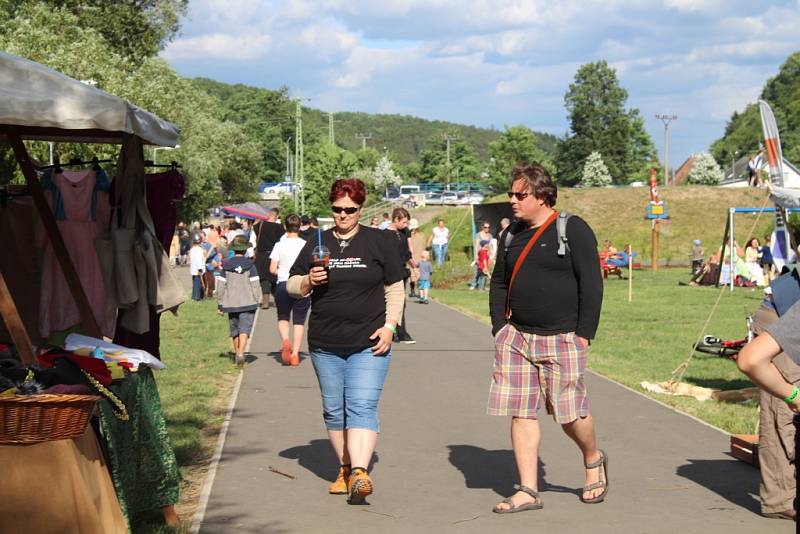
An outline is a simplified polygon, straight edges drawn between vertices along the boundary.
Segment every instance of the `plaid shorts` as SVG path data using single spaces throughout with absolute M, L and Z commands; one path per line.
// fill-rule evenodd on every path
M 510 416 L 535 420 L 541 397 L 544 397 L 547 412 L 560 424 L 566 424 L 588 415 L 588 403 L 584 378 L 586 359 L 586 349 L 577 342 L 575 332 L 552 335 L 527 334 L 519 331 L 508 323 L 497 334 L 495 340 L 495 359 L 487 410 L 488 415 Z

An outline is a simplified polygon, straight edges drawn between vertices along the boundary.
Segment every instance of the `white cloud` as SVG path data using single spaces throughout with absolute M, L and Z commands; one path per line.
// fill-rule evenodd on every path
M 183 36 L 169 46 L 164 54 L 180 72 L 269 87 L 288 85 L 293 91 L 313 98 L 312 105 L 335 111 L 399 112 L 486 126 L 525 123 L 558 134 L 567 130 L 562 97 L 580 64 L 606 58 L 630 94 L 629 104 L 639 108 L 657 142 L 661 126 L 651 115 L 672 108 L 683 117 L 687 135 L 674 139 L 675 157 L 705 149 L 712 140 L 721 135 L 730 113 L 751 101 L 787 55 L 798 48 L 796 30 L 800 25 L 800 4 L 795 0 L 667 0 L 657 3 L 646 0 L 304 0 L 192 0 L 190 20 L 184 22 Z
M 265 55 L 270 51 L 271 38 L 267 35 L 231 35 L 219 33 L 214 33 L 195 37 L 180 39 L 169 45 L 165 51 L 165 57 L 170 60 L 191 59 L 197 59 L 206 57 L 215 58 L 235 59 L 240 61 L 256 59 Z

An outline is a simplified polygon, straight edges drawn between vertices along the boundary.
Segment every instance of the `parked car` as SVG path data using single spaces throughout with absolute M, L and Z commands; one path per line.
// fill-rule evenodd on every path
M 483 194 L 477 191 L 473 191 L 468 193 L 465 197 L 468 204 L 481 204 L 485 198 Z
M 441 203 L 449 205 L 457 205 L 463 203 L 462 199 L 458 197 L 460 196 L 455 192 L 443 192 L 441 198 Z
M 443 202 L 443 197 L 442 193 L 431 193 L 426 196 L 426 204 L 431 205 L 441 205 Z
M 301 188 L 301 184 L 294 182 L 282 182 L 278 183 L 267 183 L 262 185 L 260 192 L 267 195 L 288 195 L 293 193 Z

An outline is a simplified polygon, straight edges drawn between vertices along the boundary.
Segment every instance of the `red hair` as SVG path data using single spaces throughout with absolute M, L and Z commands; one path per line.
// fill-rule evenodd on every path
M 339 179 L 333 183 L 329 197 L 329 201 L 332 203 L 341 198 L 347 196 L 354 202 L 360 206 L 363 205 L 366 199 L 366 191 L 364 183 L 359 179 Z

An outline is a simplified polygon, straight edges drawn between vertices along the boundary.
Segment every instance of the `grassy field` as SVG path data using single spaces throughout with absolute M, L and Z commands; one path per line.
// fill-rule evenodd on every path
M 671 372 L 689 356 L 691 347 L 713 306 L 719 291 L 713 288 L 677 286 L 678 281 L 688 279 L 688 269 L 663 269 L 656 273 L 648 271 L 634 271 L 633 302 L 627 303 L 627 280 L 606 280 L 604 301 L 599 330 L 589 353 L 589 368 L 641 392 L 640 381 L 659 382 L 669 379 Z M 756 402 L 733 404 L 710 401 L 702 402 L 689 398 L 650 394 L 655 398 L 732 433 L 754 433 L 757 416 Z M 745 314 L 756 310 L 764 296 L 761 290 L 738 289 L 732 294 L 726 289 L 706 333 L 729 339 L 742 338 L 745 334 Z M 748 379 L 739 373 L 733 361 L 705 355 L 696 355 L 685 374 L 684 381 L 701 386 L 725 389 L 735 389 L 752 386 Z M 488 323 L 488 294 L 468 290 L 463 281 L 448 289 L 432 288 L 431 297 Z
M 216 302 L 211 300 L 196 302 L 190 300 L 180 308 L 179 317 L 166 313 L 161 320 L 161 352 L 168 369 L 155 373 L 166 418 L 167 427 L 182 477 L 181 500 L 177 508 L 181 519 L 187 522 L 191 520 L 205 473 L 205 467 L 213 452 L 220 425 L 223 419 L 230 392 L 237 373 L 227 354 L 230 349 L 227 320 L 216 314 Z M 174 532 L 174 530 L 163 526 L 159 512 L 134 518 L 132 525 L 134 533 Z

